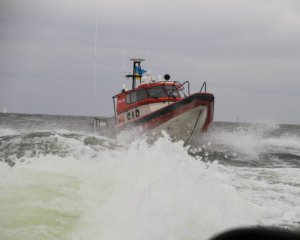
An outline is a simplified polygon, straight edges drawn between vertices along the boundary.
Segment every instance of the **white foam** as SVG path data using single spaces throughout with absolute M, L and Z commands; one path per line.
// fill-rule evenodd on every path
M 270 138 L 263 140 L 263 144 L 275 147 L 286 148 L 292 148 L 300 150 L 300 138 L 296 136 L 286 135 L 287 136 L 283 136 L 276 138 Z
M 19 163 L 11 169 L 5 163 L 0 163 L 0 190 L 2 225 L 2 239 L 9 236 L 13 238 L 32 239 L 42 235 L 50 239 L 87 239 L 206 239 L 219 232 L 233 227 L 266 224 L 292 223 L 299 215 L 299 208 L 294 214 L 291 210 L 294 204 L 300 204 L 296 197 L 297 189 L 293 187 L 277 195 L 283 180 L 287 180 L 285 176 L 298 174 L 297 170 L 280 175 L 281 183 L 268 195 L 264 193 L 272 185 L 266 181 L 255 180 L 255 171 L 249 170 L 248 174 L 254 179 L 248 179 L 243 170 L 220 165 L 216 162 L 206 163 L 196 160 L 187 154 L 181 143 L 171 143 L 165 135 L 152 145 L 148 145 L 144 140 L 139 139 L 123 147 L 113 149 L 107 148 L 100 151 L 84 144 L 78 140 L 61 137 L 60 141 L 69 143 L 72 154 L 64 158 L 50 155 L 26 159 L 25 163 Z M 279 198 L 283 196 L 292 199 L 292 203 L 281 201 L 274 201 L 274 207 L 270 202 L 272 197 Z M 252 194 L 258 197 L 251 198 Z
M 17 134 L 19 132 L 17 131 L 12 129 L 4 128 L 0 128 L 0 136 L 4 136 Z
M 299 136 L 290 134 L 286 134 L 278 137 L 274 137 L 271 133 L 279 127 L 277 124 L 273 123 L 268 124 L 259 124 L 246 126 L 237 127 L 233 129 L 228 129 L 224 128 L 215 130 L 206 136 L 205 140 L 209 142 L 212 146 L 208 148 L 218 151 L 226 151 L 230 150 L 232 155 L 239 156 L 247 155 L 248 157 L 244 158 L 247 162 L 249 159 L 260 160 L 260 154 L 272 152 L 277 149 L 282 150 L 287 153 L 291 150 L 296 154 L 300 154 L 300 140 Z

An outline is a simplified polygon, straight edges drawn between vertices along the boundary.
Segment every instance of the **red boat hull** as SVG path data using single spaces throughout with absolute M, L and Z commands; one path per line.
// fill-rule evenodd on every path
M 213 94 L 208 93 L 204 93 L 198 92 L 183 99 L 176 102 L 170 104 L 162 108 L 147 115 L 130 122 L 130 123 L 119 126 L 119 130 L 125 129 L 138 126 L 153 132 L 159 132 L 163 130 L 167 132 L 173 140 L 181 140 L 187 143 L 197 132 L 202 131 L 206 131 L 213 119 L 214 105 L 214 98 Z

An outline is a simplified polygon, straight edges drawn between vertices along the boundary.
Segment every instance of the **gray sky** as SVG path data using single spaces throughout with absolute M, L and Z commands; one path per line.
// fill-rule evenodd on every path
M 11 112 L 86 115 L 100 115 L 109 116 L 113 115 L 112 95 L 118 93 L 123 83 L 131 84 L 122 76 L 131 70 L 131 64 L 128 59 L 134 56 L 147 58 L 144 67 L 156 76 L 169 73 L 174 80 L 183 81 L 190 80 L 193 92 L 199 90 L 203 81 L 207 82 L 209 91 L 215 94 L 215 120 L 224 121 L 248 121 L 252 122 L 265 121 L 300 124 L 300 0 L 133 0 L 8 0 L 0 0 L 0 111 L 5 107 Z M 97 80 L 94 84 L 95 43 L 96 21 L 98 25 L 96 68 Z

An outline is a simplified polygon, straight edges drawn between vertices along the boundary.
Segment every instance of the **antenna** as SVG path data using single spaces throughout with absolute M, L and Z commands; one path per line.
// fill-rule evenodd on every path
M 147 44 L 146 53 L 146 58 L 148 62 L 149 60 L 150 50 L 150 46 L 151 45 Z
M 97 49 L 98 31 L 98 17 L 96 17 L 95 31 L 94 46 L 94 76 L 93 97 L 92 110 L 94 115 L 96 115 L 96 97 L 97 79 Z
M 125 63 L 126 49 L 127 48 L 123 47 L 122 52 L 122 62 L 123 60 L 122 65 L 122 70 L 123 74 L 126 73 L 125 67 Z
M 98 17 L 96 17 L 95 31 L 94 46 L 94 56 L 96 59 L 97 55 L 97 45 L 98 31 Z

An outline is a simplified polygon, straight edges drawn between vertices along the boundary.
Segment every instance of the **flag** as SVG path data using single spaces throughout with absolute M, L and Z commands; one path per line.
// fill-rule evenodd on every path
M 136 78 L 137 76 L 139 80 L 140 78 L 141 80 L 141 78 L 147 71 L 143 69 L 139 68 L 141 67 L 135 66 L 134 70 Z

